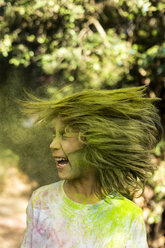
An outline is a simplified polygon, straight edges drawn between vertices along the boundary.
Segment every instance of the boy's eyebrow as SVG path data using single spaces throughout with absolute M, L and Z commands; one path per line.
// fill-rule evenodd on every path
M 64 129 L 60 129 L 59 131 L 60 133 L 66 131 Z M 56 132 L 56 129 L 54 127 L 53 132 Z

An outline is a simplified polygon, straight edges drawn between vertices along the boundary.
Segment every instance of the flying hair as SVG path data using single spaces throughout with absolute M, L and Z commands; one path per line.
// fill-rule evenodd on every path
M 135 197 L 140 197 L 143 193 L 146 182 L 153 174 L 157 167 L 150 159 L 152 149 L 160 142 L 163 131 L 158 110 L 153 102 L 161 100 L 161 98 L 152 98 L 146 97 L 146 86 L 139 87 L 134 87 L 110 90 L 103 90 L 87 89 L 83 90 L 57 100 L 55 95 L 53 99 L 46 100 L 38 98 L 28 93 L 30 99 L 19 101 L 23 108 L 23 112 L 27 114 L 36 114 L 37 118 L 35 122 L 41 125 L 49 125 L 56 120 L 57 116 L 60 115 L 66 127 L 75 128 L 79 130 L 79 141 L 84 142 L 84 163 L 97 169 L 97 189 L 95 193 L 101 200 L 112 193 L 119 193 L 131 199 Z M 139 190 L 143 190 L 140 196 L 136 194 Z

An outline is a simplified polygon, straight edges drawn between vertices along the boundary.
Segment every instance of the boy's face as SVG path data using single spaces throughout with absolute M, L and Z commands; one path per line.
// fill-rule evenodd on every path
M 79 179 L 83 177 L 83 176 L 87 176 L 90 173 L 94 173 L 93 169 L 86 166 L 83 161 L 83 150 L 84 144 L 78 140 L 78 131 L 72 129 L 72 133 L 65 133 L 65 126 L 62 121 L 60 116 L 57 117 L 54 129 L 55 134 L 53 140 L 50 145 L 50 148 L 52 152 L 52 155 L 55 159 L 56 164 L 58 171 L 58 176 L 62 179 L 64 180 L 69 179 L 67 180 L 74 179 Z M 57 162 L 58 158 L 58 157 L 62 157 L 68 160 L 67 162 L 62 162 L 62 164 Z

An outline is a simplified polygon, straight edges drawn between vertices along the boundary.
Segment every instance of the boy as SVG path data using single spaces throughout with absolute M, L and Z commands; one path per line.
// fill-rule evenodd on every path
M 136 204 L 131 201 L 140 188 L 143 192 L 146 181 L 152 174 L 156 168 L 149 160 L 151 151 L 161 139 L 162 132 L 162 128 L 158 111 L 152 103 L 159 98 L 152 99 L 144 97 L 145 86 L 113 90 L 96 90 L 90 89 L 75 93 L 60 100 L 52 101 L 48 101 L 34 98 L 35 101 L 22 102 L 25 108 L 25 113 L 39 113 L 37 121 L 53 127 L 54 135 L 50 148 L 55 161 L 60 181 L 49 185 L 43 186 L 33 192 L 27 208 L 27 226 L 21 248 L 142 248 L 147 248 L 146 232 L 141 210 Z

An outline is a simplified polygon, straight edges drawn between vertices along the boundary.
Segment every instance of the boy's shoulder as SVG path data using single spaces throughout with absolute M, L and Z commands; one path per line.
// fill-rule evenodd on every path
M 124 216 L 128 214 L 135 215 L 141 215 L 142 213 L 142 209 L 135 203 L 124 196 L 118 193 L 118 194 L 110 196 L 108 199 L 109 202 L 112 203 L 113 207 L 114 210 L 119 213 L 123 215 Z
M 33 208 L 35 204 L 35 206 L 41 205 L 41 202 L 43 202 L 47 200 L 47 197 L 48 199 L 50 195 L 58 195 L 58 190 L 59 186 L 63 183 L 63 181 L 60 181 L 50 184 L 42 186 L 33 191 L 31 199 L 32 200 Z
M 42 186 L 38 188 L 34 191 L 33 190 L 33 194 L 39 194 L 43 192 L 44 193 L 48 191 L 51 191 L 57 188 L 62 182 L 63 181 L 60 181 L 46 185 Z

